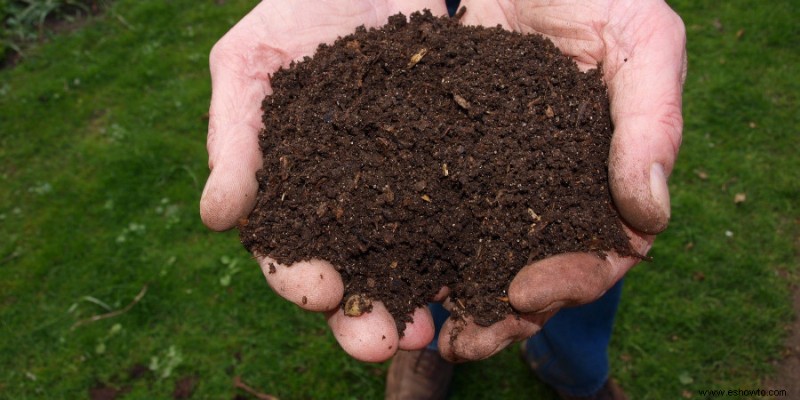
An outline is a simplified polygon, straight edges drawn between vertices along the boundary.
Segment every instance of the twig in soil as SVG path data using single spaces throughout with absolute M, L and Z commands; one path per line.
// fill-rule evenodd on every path
M 70 330 L 73 330 L 82 325 L 95 322 L 97 321 L 114 317 L 121 315 L 127 312 L 143 298 L 147 291 L 148 286 L 144 285 L 140 291 L 133 300 L 133 301 L 123 308 L 118 310 L 103 314 L 95 315 L 91 317 L 78 321 L 71 326 Z
M 241 389 L 250 394 L 254 396 L 260 400 L 279 400 L 277 397 L 259 392 L 246 384 L 242 380 L 240 376 L 235 376 L 233 380 L 234 384 L 234 387 Z
M 458 106 L 465 110 L 469 110 L 471 105 L 470 104 L 465 98 L 457 94 L 453 93 L 453 98 L 455 102 L 456 102 Z

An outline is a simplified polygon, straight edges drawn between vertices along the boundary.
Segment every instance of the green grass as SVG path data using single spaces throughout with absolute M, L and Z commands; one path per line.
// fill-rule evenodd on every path
M 239 376 L 252 387 L 283 398 L 381 398 L 386 364 L 363 364 L 350 359 L 340 350 L 319 315 L 303 312 L 272 295 L 255 264 L 239 244 L 235 233 L 209 233 L 198 220 L 198 198 L 207 174 L 204 119 L 210 94 L 206 56 L 214 42 L 252 6 L 252 1 L 118 1 L 84 27 L 28 49 L 22 63 L 0 75 L 0 398 L 85 398 L 94 386 L 128 387 L 130 399 L 170 398 L 180 377 L 195 376 L 198 382 L 193 398 L 234 398 L 233 376 Z M 678 398 L 712 388 L 754 388 L 773 372 L 791 316 L 789 284 L 797 280 L 800 189 L 800 126 L 798 119 L 798 13 L 791 1 L 755 2 L 698 2 L 672 1 L 687 25 L 690 70 L 684 93 L 685 138 L 672 181 L 673 221 L 652 250 L 654 261 L 635 268 L 629 275 L 611 351 L 614 374 L 635 399 Z M 512 348 L 491 359 L 458 367 L 454 399 L 556 397 L 531 377 Z M 77 321 L 127 306 L 146 285 L 146 294 L 125 314 L 72 328 Z M 129 370 L 136 365 L 153 368 L 141 378 L 130 377 Z M 746 193 L 746 202 L 734 204 L 736 193 Z

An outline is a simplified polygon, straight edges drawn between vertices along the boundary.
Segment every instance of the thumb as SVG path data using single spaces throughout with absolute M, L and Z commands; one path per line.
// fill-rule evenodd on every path
M 670 217 L 670 203 L 667 179 L 672 170 L 680 145 L 683 125 L 681 99 L 682 87 L 686 69 L 685 36 L 682 20 L 664 4 L 666 8 L 651 26 L 652 30 L 640 37 L 608 82 L 612 118 L 615 126 L 609 157 L 609 177 L 612 196 L 624 220 L 635 229 L 651 235 L 665 230 Z
M 261 153 L 258 143 L 258 134 L 262 127 L 260 106 L 263 99 L 271 91 L 267 72 L 260 69 L 278 69 L 273 65 L 280 61 L 278 56 L 272 64 L 266 63 L 255 72 L 248 70 L 246 62 L 237 62 L 240 58 L 221 43 L 212 50 L 210 58 L 212 85 L 212 95 L 209 113 L 209 121 L 207 147 L 211 172 L 203 191 L 200 203 L 201 217 L 205 225 L 211 229 L 219 231 L 229 229 L 236 225 L 238 219 L 247 215 L 254 208 L 258 186 L 255 174 L 262 167 Z
M 209 164 L 211 171 L 201 196 L 200 205 L 200 212 L 203 223 L 209 228 L 216 231 L 223 231 L 234 227 L 239 219 L 245 217 L 254 208 L 258 186 L 256 174 L 261 165 L 261 157 L 258 145 L 258 133 L 245 126 L 227 126 L 227 132 L 217 141 L 213 141 L 214 145 L 209 144 Z
M 258 129 L 247 123 L 221 124 L 220 117 L 211 111 L 209 115 L 209 132 L 208 145 L 210 174 L 202 193 L 200 203 L 201 218 L 206 226 L 213 230 L 220 231 L 234 227 L 239 219 L 249 214 L 255 204 L 258 185 L 256 174 L 262 163 L 260 150 L 258 144 Z M 214 107 L 212 98 L 212 111 Z
M 222 231 L 235 227 L 239 219 L 249 214 L 255 205 L 258 183 L 256 179 L 256 172 L 261 166 L 261 156 L 258 146 L 258 133 L 247 134 L 247 128 L 233 127 L 228 129 L 241 131 L 239 135 L 227 135 L 224 143 L 217 143 L 220 147 L 213 152 L 218 157 L 210 157 L 209 164 L 211 171 L 200 199 L 200 216 L 207 227 L 216 231 Z

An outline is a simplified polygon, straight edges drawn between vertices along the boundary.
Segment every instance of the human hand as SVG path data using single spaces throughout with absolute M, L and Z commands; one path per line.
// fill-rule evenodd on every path
M 200 203 L 201 219 L 211 230 L 222 231 L 232 228 L 254 208 L 258 186 L 255 176 L 262 163 L 262 156 L 258 143 L 258 135 L 262 127 L 260 106 L 264 96 L 271 94 L 270 75 L 291 62 L 313 54 L 320 43 L 331 43 L 338 37 L 351 33 L 359 25 L 373 27 L 385 24 L 389 16 L 401 12 L 406 15 L 427 7 L 436 15 L 445 15 L 446 9 L 443 2 L 434 0 L 358 0 L 343 2 L 313 0 L 281 1 L 266 0 L 261 2 L 215 45 L 210 55 L 212 87 L 207 144 L 211 172 L 203 191 Z M 318 260 L 298 263 L 290 267 L 281 265 L 266 257 L 258 257 L 258 261 L 270 286 L 281 296 L 307 310 L 325 312 L 331 329 L 344 350 L 355 358 L 367 361 L 382 361 L 391 357 L 398 348 L 411 350 L 424 347 L 433 337 L 433 324 L 427 308 L 418 309 L 414 316 L 414 322 L 407 325 L 403 338 L 399 337 L 394 320 L 382 304 L 375 301 L 373 311 L 358 317 L 346 317 L 339 307 L 344 291 L 341 277 L 329 263 Z
M 614 131 L 609 158 L 609 177 L 612 196 L 625 224 L 633 249 L 643 256 L 650 249 L 655 235 L 665 229 L 670 215 L 670 203 L 667 182 L 680 146 L 682 129 L 681 96 L 686 70 L 685 33 L 681 19 L 662 0 L 462 0 L 461 5 L 468 8 L 461 21 L 467 25 L 502 26 L 507 29 L 524 33 L 540 33 L 552 40 L 563 52 L 573 57 L 583 71 L 602 63 L 604 79 L 608 87 Z M 474 325 L 458 326 L 456 321 L 448 320 L 443 327 L 439 342 L 440 351 L 444 357 L 453 361 L 477 360 L 493 355 L 514 341 L 523 340 L 535 334 L 559 308 L 592 302 L 621 279 L 639 260 L 610 254 L 605 260 L 590 254 L 573 253 L 555 256 L 524 267 L 509 285 L 509 299 L 512 306 L 523 315 L 521 319 L 510 317 L 489 327 Z M 460 330 L 454 341 L 449 339 L 452 329 Z

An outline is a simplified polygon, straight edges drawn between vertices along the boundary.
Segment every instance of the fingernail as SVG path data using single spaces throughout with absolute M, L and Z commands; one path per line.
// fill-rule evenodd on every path
M 671 212 L 670 209 L 670 199 L 666 176 L 663 165 L 659 163 L 652 163 L 650 170 L 650 185 L 651 197 L 656 204 L 660 214 L 658 219 L 665 222 L 669 220 Z

